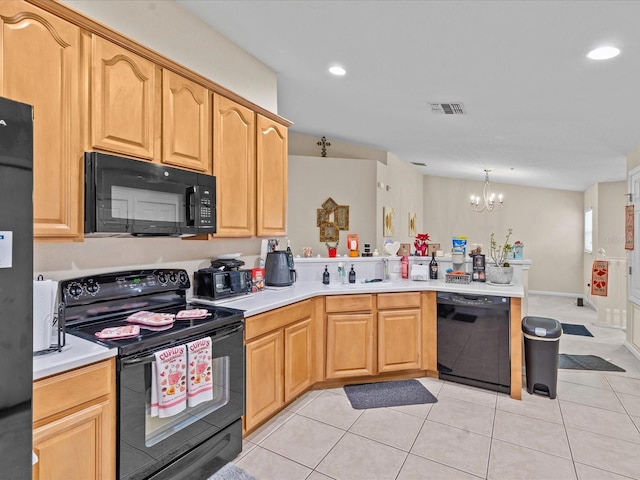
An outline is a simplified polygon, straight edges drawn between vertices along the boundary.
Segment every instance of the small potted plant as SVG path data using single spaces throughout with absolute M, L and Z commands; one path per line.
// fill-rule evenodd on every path
M 495 234 L 491 232 L 490 243 L 490 257 L 494 264 L 487 266 L 487 279 L 490 283 L 503 284 L 511 284 L 513 277 L 513 268 L 507 261 L 509 253 L 510 253 L 513 247 L 509 242 L 513 230 L 509 227 L 504 243 L 499 245 L 495 239 Z

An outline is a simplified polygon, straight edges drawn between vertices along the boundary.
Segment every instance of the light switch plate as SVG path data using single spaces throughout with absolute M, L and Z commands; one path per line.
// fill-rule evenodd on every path
M 0 231 L 0 268 L 12 268 L 12 243 L 13 231 Z

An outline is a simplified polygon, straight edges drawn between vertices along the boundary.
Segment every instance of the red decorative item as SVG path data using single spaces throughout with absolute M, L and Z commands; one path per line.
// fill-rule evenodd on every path
M 417 234 L 416 238 L 414 242 L 414 245 L 416 249 L 416 256 L 426 256 L 426 252 L 428 247 L 428 243 L 427 243 L 430 238 L 429 234 L 425 233 L 420 233 L 422 234 Z

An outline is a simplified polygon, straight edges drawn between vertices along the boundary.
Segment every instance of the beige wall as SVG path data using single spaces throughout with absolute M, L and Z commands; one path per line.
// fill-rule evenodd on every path
M 93 0 L 60 0 L 66 5 L 177 62 L 260 106 L 277 114 L 277 73 L 214 30 L 174 1 L 124 0 L 97 1 Z
M 312 247 L 315 255 L 327 256 L 327 248 L 324 242 L 320 242 L 316 212 L 329 197 L 339 204 L 349 206 L 349 229 L 340 233 L 338 253 L 342 255 L 348 252 L 346 245 L 347 233 L 357 233 L 361 244 L 366 242 L 375 245 L 376 235 L 375 199 L 376 191 L 376 161 L 362 159 L 328 158 L 289 155 L 288 237 L 292 242 L 291 246 L 294 254 L 302 254 L 302 247 Z
M 483 243 L 483 251 L 488 255 L 490 235 L 494 231 L 497 240 L 503 240 L 508 228 L 513 228 L 512 242 L 518 240 L 524 243 L 524 257 L 533 261 L 529 274 L 529 288 L 534 291 L 557 292 L 571 294 L 581 294 L 583 254 L 583 192 L 576 192 L 492 183 L 492 191 L 505 195 L 505 207 L 499 211 L 476 213 L 471 211 L 468 205 L 470 194 L 482 194 L 483 181 L 471 181 L 442 177 L 424 176 L 424 230 L 430 234 L 433 242 L 441 243 L 446 252 L 451 250 L 451 236 L 467 235 L 469 244 Z
M 377 185 L 382 183 L 386 187 L 377 186 L 377 247 L 382 254 L 384 241 L 388 239 L 402 243 L 410 243 L 413 252 L 413 242 L 415 237 L 409 235 L 409 213 L 416 213 L 416 234 L 425 232 L 423 220 L 423 194 L 422 175 L 416 167 L 401 160 L 393 154 L 389 153 L 387 157 L 387 164 L 378 163 Z M 394 212 L 393 221 L 394 233 L 393 237 L 383 237 L 383 207 L 392 208 Z
M 328 138 L 325 140 L 331 144 L 326 149 L 326 158 L 333 158 L 360 159 L 376 160 L 386 164 L 388 152 L 356 144 L 343 142 L 332 138 Z M 316 157 L 321 157 L 322 147 L 317 144 L 321 139 L 322 135 L 317 136 L 294 132 L 290 132 L 288 142 L 289 154 L 294 155 Z
M 329 196 L 339 204 L 350 205 L 350 230 L 340 233 L 339 255 L 347 253 L 346 243 L 347 233 L 358 233 L 361 251 L 363 242 L 369 243 L 383 253 L 382 206 L 394 209 L 394 235 L 388 240 L 413 243 L 408 231 L 408 212 L 416 213 L 419 233 L 422 221 L 422 176 L 415 167 L 402 161 L 392 154 L 387 154 L 386 163 L 370 159 L 319 157 L 289 155 L 289 192 L 288 231 L 294 254 L 301 254 L 302 247 L 311 246 L 316 254 L 326 255 L 326 245 L 319 241 L 319 231 L 316 225 L 316 211 Z M 389 186 L 389 190 L 377 186 L 380 182 Z M 351 153 L 358 150 L 357 146 Z

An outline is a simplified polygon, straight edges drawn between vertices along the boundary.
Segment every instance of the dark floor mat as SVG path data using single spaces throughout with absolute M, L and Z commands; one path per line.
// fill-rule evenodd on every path
M 379 408 L 406 405 L 432 403 L 436 403 L 437 399 L 417 380 L 404 380 L 400 381 L 391 381 L 354 385 L 347 385 L 343 387 L 353 408 L 358 409 Z
M 624 372 L 627 371 L 607 361 L 600 357 L 592 355 L 559 354 L 558 363 L 558 368 L 561 369 L 587 370 Z
M 576 324 L 571 324 L 561 323 L 563 333 L 566 334 L 584 336 L 593 337 L 593 335 L 585 326 Z
M 234 464 L 230 463 L 223 467 L 217 472 L 207 480 L 257 480 L 256 478 Z

